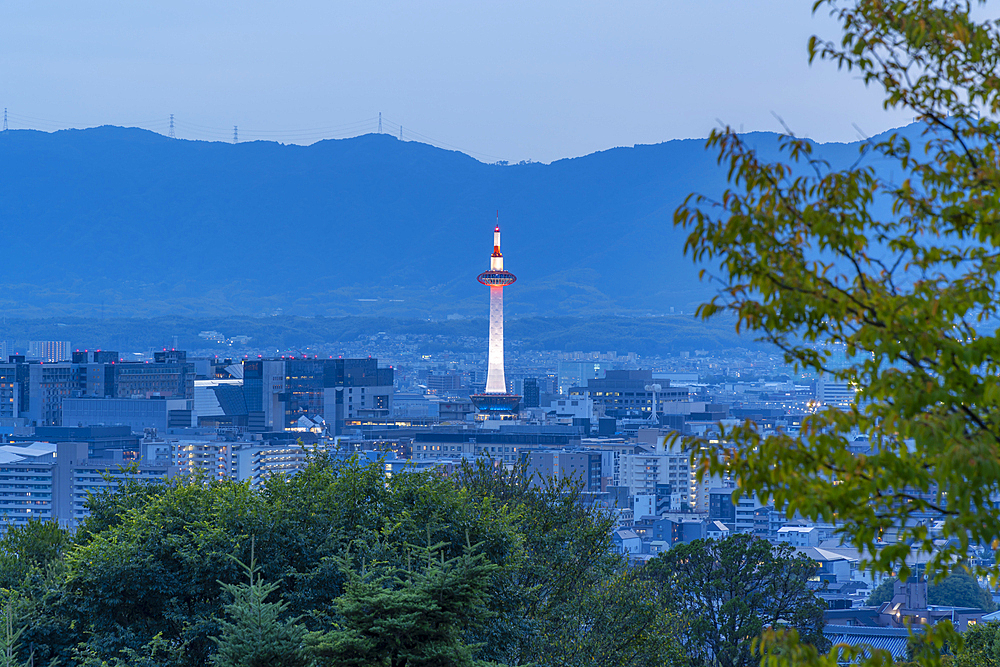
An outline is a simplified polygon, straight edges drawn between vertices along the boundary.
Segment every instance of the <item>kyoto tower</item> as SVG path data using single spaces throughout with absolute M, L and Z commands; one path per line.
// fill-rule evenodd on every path
M 508 393 L 506 383 L 504 369 L 503 288 L 515 282 L 516 277 L 508 271 L 504 270 L 502 254 L 500 248 L 500 230 L 498 224 L 494 231 L 494 246 L 489 269 L 478 276 L 478 281 L 490 288 L 490 309 L 488 363 L 487 381 L 484 393 L 469 396 L 481 414 L 502 416 L 517 412 L 521 396 Z

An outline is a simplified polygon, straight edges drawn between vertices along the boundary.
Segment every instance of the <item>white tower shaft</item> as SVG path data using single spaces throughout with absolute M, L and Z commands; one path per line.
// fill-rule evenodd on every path
M 488 369 L 485 393 L 507 394 L 504 368 L 504 337 L 503 314 L 503 286 L 490 286 L 490 311 L 489 334 Z

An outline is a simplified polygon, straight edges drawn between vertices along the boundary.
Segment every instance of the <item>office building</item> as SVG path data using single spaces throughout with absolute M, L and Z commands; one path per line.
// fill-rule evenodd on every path
M 844 381 L 839 381 L 828 375 L 824 375 L 816 381 L 816 400 L 819 405 L 825 407 L 833 407 L 843 410 L 848 409 L 854 400 L 856 389 L 854 385 Z
M 461 375 L 452 372 L 438 374 L 434 373 L 429 374 L 427 378 L 427 389 L 431 392 L 440 394 L 444 394 L 456 392 L 461 389 Z
M 141 457 L 140 440 L 139 436 L 135 435 L 130 427 L 121 425 L 98 425 L 81 427 L 69 426 L 43 427 L 36 427 L 34 431 L 34 438 L 51 442 L 82 442 L 88 444 L 88 455 L 97 458 L 103 458 L 106 451 L 121 450 L 125 459 L 130 460 L 137 460 Z
M 143 433 L 148 427 L 164 433 L 171 429 L 192 427 L 192 400 L 181 398 L 64 398 L 62 402 L 62 425 L 80 427 L 96 425 L 104 425 L 108 426 L 121 425 L 127 426 L 135 433 Z
M 573 387 L 569 389 L 569 397 L 589 395 L 593 399 L 595 412 L 611 418 L 650 418 L 652 414 L 654 395 L 657 402 L 657 414 L 661 413 L 660 404 L 666 402 L 689 401 L 689 389 L 685 386 L 672 387 L 669 380 L 661 379 L 654 381 L 650 370 L 607 370 L 604 378 L 589 379 L 584 386 Z M 659 385 L 659 389 L 654 392 L 654 385 Z
M 32 520 L 50 520 L 54 519 L 55 469 L 55 445 L 47 442 L 34 442 L 17 445 L 0 445 L 0 534 L 6 533 L 9 528 L 22 526 Z
M 71 361 L 76 364 L 113 364 L 119 362 L 119 354 L 117 351 L 105 350 L 77 350 L 72 353 Z
M 71 360 L 71 350 L 69 341 L 29 341 L 27 358 L 51 363 Z
M 152 398 L 193 399 L 194 365 L 185 361 L 185 353 L 177 351 L 156 353 L 154 363 L 119 363 L 117 352 L 84 350 L 72 353 L 73 361 L 50 362 L 27 360 L 23 356 L 11 355 L 6 363 L 0 363 L 0 418 L 22 418 L 31 426 L 63 426 L 64 401 L 68 399 L 95 398 L 148 399 Z M 100 408 L 92 405 L 89 410 L 103 413 L 98 417 L 83 416 L 77 411 L 71 424 L 128 423 L 108 416 L 102 412 L 115 412 L 118 408 L 111 406 Z M 171 405 L 170 410 L 192 409 Z
M 9 419 L 20 417 L 23 404 L 26 398 L 27 388 L 26 383 L 23 381 L 26 375 L 26 368 L 21 369 L 23 365 L 0 363 L 0 418 Z
M 586 386 L 589 381 L 598 377 L 607 369 L 607 364 L 595 361 L 580 361 L 560 360 L 557 365 L 557 388 L 560 393 L 567 393 L 571 387 Z
M 300 418 L 305 417 L 316 423 L 318 417 L 328 425 L 335 436 L 349 423 L 388 419 L 392 415 L 393 385 L 393 368 L 378 368 L 378 359 L 329 359 L 289 358 L 278 359 L 249 360 L 244 362 L 243 383 L 250 430 L 281 430 L 297 428 Z
M 709 519 L 719 521 L 726 525 L 730 530 L 735 530 L 736 506 L 733 502 L 733 497 L 734 489 L 730 488 L 713 488 L 708 492 L 709 500 Z
M 526 473 L 532 486 L 543 486 L 549 480 L 569 480 L 581 483 L 583 491 L 596 493 L 602 490 L 602 472 L 606 465 L 604 453 L 581 449 L 574 450 L 530 449 L 520 453 L 521 461 L 526 464 Z
M 171 350 L 154 353 L 154 363 L 143 363 L 131 362 L 114 364 L 115 384 L 115 398 L 150 398 L 154 397 L 194 399 L 194 382 L 196 373 L 194 364 L 186 360 L 185 351 Z
M 540 406 L 540 398 L 539 383 L 537 378 L 529 377 L 531 378 L 524 378 L 522 385 L 523 397 L 522 401 L 525 408 L 534 408 Z
M 62 424 L 62 401 L 76 392 L 81 384 L 79 367 L 69 362 L 57 363 L 31 363 L 23 364 L 26 373 L 15 373 L 27 382 L 27 397 L 22 392 L 22 399 L 28 398 L 21 403 L 21 416 L 27 418 L 31 424 L 38 426 L 58 426 Z
M 197 426 L 215 427 L 232 427 L 244 432 L 249 427 L 247 402 L 243 386 L 243 380 L 230 377 L 225 379 L 209 379 L 195 380 L 194 395 L 194 418 Z M 241 375 L 243 368 L 239 366 Z
M 130 479 L 146 482 L 160 482 L 176 475 L 176 470 L 155 451 L 155 447 L 150 449 L 148 459 L 141 451 L 137 460 L 129 462 L 120 450 L 109 450 L 94 458 L 87 442 L 61 442 L 57 444 L 41 441 L 0 446 L 0 533 L 5 533 L 10 528 L 24 525 L 33 519 L 56 520 L 63 527 L 73 529 L 89 514 L 86 505 L 88 496 L 115 489 L 123 480 Z

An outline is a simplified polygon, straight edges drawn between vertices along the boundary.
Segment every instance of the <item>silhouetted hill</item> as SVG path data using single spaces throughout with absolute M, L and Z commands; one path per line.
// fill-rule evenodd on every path
M 253 315 L 276 312 L 298 315 L 362 315 L 401 317 L 486 314 L 486 294 L 474 277 L 487 267 L 495 212 L 499 209 L 507 265 L 519 281 L 505 292 L 510 315 L 638 314 L 690 310 L 713 291 L 697 279 L 697 268 L 682 256 L 684 232 L 673 227 L 672 212 L 689 192 L 721 193 L 725 176 L 700 139 L 610 150 L 550 164 L 486 165 L 460 153 L 378 134 L 320 142 L 307 147 L 263 142 L 234 144 L 176 140 L 138 129 L 103 127 L 50 133 L 17 130 L 0 133 L 0 219 L 3 231 L 0 310 L 11 316 Z M 824 144 L 822 154 L 837 163 L 857 156 L 856 144 Z M 764 152 L 773 154 L 775 135 L 749 135 Z

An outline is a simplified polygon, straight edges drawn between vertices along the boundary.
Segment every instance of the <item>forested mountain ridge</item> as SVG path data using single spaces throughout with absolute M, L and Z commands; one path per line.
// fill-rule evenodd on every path
M 508 291 L 507 313 L 583 315 L 660 313 L 690 309 L 712 293 L 712 285 L 698 281 L 696 266 L 682 256 L 684 232 L 673 227 L 672 213 L 688 193 L 719 194 L 726 177 L 700 139 L 614 149 L 549 164 L 486 165 L 464 154 L 377 134 L 300 146 L 263 142 L 233 144 L 172 139 L 142 129 L 107 127 L 49 133 L 19 129 L 0 133 L 0 226 L 5 237 L 0 306 L 7 315 L 252 315 L 277 312 L 300 315 L 374 315 L 398 317 L 482 314 L 486 304 L 475 276 L 486 267 L 494 221 L 499 209 L 505 255 L 519 282 Z M 837 165 L 857 157 L 857 144 L 824 144 L 818 151 Z M 765 156 L 776 154 L 776 134 L 749 135 Z

